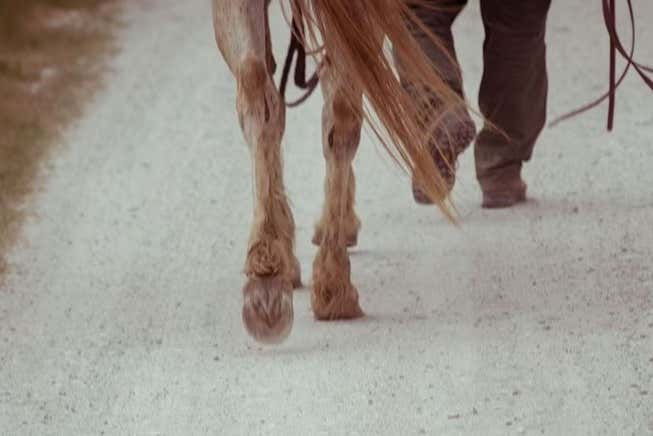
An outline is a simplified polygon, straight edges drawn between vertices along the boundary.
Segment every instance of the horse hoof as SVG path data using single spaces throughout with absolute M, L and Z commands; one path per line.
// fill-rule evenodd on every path
M 293 325 L 293 310 L 292 287 L 290 283 L 278 276 L 270 277 L 254 277 L 250 278 L 243 289 L 244 301 L 242 313 L 243 323 L 248 333 L 257 341 L 264 344 L 273 345 L 282 343 L 289 335 Z
M 364 313 L 360 307 L 358 300 L 358 294 L 356 290 L 352 285 L 344 286 L 335 286 L 334 288 L 339 290 L 335 292 L 330 292 L 326 286 L 322 286 L 316 282 L 311 297 L 311 305 L 316 319 L 321 321 L 350 320 L 359 318 L 364 316 Z

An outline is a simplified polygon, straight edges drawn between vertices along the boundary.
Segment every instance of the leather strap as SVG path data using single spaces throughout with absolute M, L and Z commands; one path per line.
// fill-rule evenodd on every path
M 300 15 L 299 8 L 293 7 L 293 14 L 291 36 L 290 41 L 281 77 L 279 88 L 280 93 L 287 107 L 294 107 L 298 106 L 308 99 L 315 90 L 319 82 L 319 78 L 318 71 L 314 72 L 308 80 L 306 78 L 306 57 L 303 20 Z M 292 102 L 286 102 L 285 95 L 289 76 L 293 61 L 295 61 L 294 84 L 299 88 L 305 90 L 305 93 L 298 99 Z
M 609 90 L 597 99 L 569 113 L 559 117 L 552 121 L 549 125 L 552 127 L 563 121 L 567 120 L 592 109 L 598 106 L 607 99 L 609 100 L 607 130 L 612 131 L 614 123 L 616 96 L 616 91 L 623 81 L 631 67 L 636 71 L 651 91 L 653 91 L 653 68 L 642 64 L 634 60 L 635 42 L 635 35 L 636 31 L 633 7 L 631 0 L 626 0 L 632 36 L 631 37 L 630 50 L 626 51 L 619 37 L 616 27 L 616 11 L 615 0 L 602 0 L 603 13 L 605 25 L 610 38 Z M 618 53 L 625 59 L 627 63 L 623 71 L 618 79 L 616 79 L 616 54 Z

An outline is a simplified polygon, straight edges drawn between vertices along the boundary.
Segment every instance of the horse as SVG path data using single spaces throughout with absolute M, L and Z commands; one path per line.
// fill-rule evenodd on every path
M 393 160 L 406 171 L 447 218 L 455 222 L 455 212 L 449 199 L 447 183 L 436 168 L 427 145 L 433 123 L 443 112 L 436 109 L 461 103 L 422 52 L 411 32 L 411 26 L 421 26 L 433 40 L 438 41 L 414 15 L 409 5 L 423 0 L 291 0 L 293 30 L 319 63 L 319 80 L 323 96 L 322 127 L 322 149 L 326 164 L 325 199 L 322 215 L 316 226 L 313 241 L 318 247 L 313 266 L 311 307 L 316 320 L 354 319 L 363 316 L 356 287 L 352 283 L 348 248 L 356 245 L 361 223 L 355 211 L 355 177 L 352 165 L 359 143 L 363 122 L 367 122 Z M 273 80 L 275 68 L 268 17 L 269 0 L 212 0 L 214 29 L 217 45 L 236 81 L 236 110 L 241 129 L 253 160 L 253 177 L 255 204 L 244 271 L 242 320 L 247 331 L 258 342 L 277 345 L 287 338 L 293 325 L 293 290 L 302 286 L 299 263 L 294 253 L 295 223 L 284 188 L 281 150 L 286 104 Z M 396 57 L 403 60 L 399 76 L 385 43 L 386 38 L 391 43 Z M 417 92 L 409 92 L 404 80 Z

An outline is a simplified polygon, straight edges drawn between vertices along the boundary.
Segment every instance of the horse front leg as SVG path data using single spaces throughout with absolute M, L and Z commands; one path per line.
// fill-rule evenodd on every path
M 363 313 L 359 306 L 357 289 L 351 283 L 350 272 L 350 263 L 347 246 L 354 244 L 360 224 L 353 210 L 354 200 L 354 178 L 352 163 L 359 145 L 362 122 L 362 90 L 356 98 L 357 103 L 354 107 L 348 102 L 352 101 L 344 94 L 345 88 L 342 81 L 347 79 L 337 74 L 332 67 L 325 66 L 321 78 L 324 101 L 322 120 L 323 126 L 323 151 L 326 162 L 325 201 L 322 217 L 317 229 L 314 241 L 320 245 L 313 266 L 313 287 L 311 301 L 313 311 L 316 318 L 322 320 L 347 319 L 361 317 Z
M 266 0 L 213 0 L 214 28 L 218 45 L 237 81 L 237 110 L 241 127 L 253 158 L 255 203 L 254 215 L 245 267 L 247 281 L 243 289 L 244 302 L 242 316 L 246 329 L 256 340 L 266 343 L 279 343 L 289 335 L 293 320 L 292 288 L 301 286 L 299 264 L 294 254 L 294 242 L 295 224 L 284 190 L 281 150 L 281 141 L 285 125 L 285 107 L 272 79 L 268 61 L 266 34 Z

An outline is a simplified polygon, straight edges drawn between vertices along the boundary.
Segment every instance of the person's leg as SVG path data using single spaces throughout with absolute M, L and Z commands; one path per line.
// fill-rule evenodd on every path
M 462 81 L 459 71 L 451 27 L 453 23 L 466 4 L 468 0 L 431 0 L 429 6 L 411 5 L 411 9 L 422 22 L 441 42 L 441 46 L 436 45 L 421 28 L 415 27 L 411 31 L 425 53 L 449 85 L 461 96 L 463 95 Z M 405 86 L 411 86 L 407 82 Z
M 412 5 L 412 9 L 425 26 L 439 39 L 441 45 L 435 44 L 421 28 L 412 28 L 413 34 L 426 54 L 443 78 L 459 96 L 463 97 L 463 85 L 456 55 L 451 27 L 456 18 L 466 4 L 468 0 L 432 0 L 431 5 L 425 6 Z M 465 107 L 461 105 L 459 108 L 448 108 L 449 112 L 443 115 L 441 125 L 434 131 L 433 157 L 436 164 L 452 188 L 455 180 L 455 165 L 457 157 L 471 142 L 475 135 L 475 126 Z M 430 199 L 414 186 L 413 191 L 415 199 L 418 203 L 430 203 Z M 405 88 L 411 92 L 416 92 L 408 81 L 403 81 Z M 399 72 L 401 76 L 401 59 L 395 56 Z M 438 104 L 437 98 L 433 95 L 434 105 Z M 437 150 L 436 143 L 444 157 Z
M 477 137 L 475 152 L 477 177 L 484 194 L 484 207 L 506 207 L 525 199 L 525 185 L 521 179 L 522 163 L 530 160 L 535 142 L 545 124 L 548 81 L 547 82 L 545 36 L 546 20 L 551 0 L 481 0 L 481 9 L 486 35 L 483 49 L 484 59 L 484 69 L 479 98 L 481 112 L 488 121 Z

